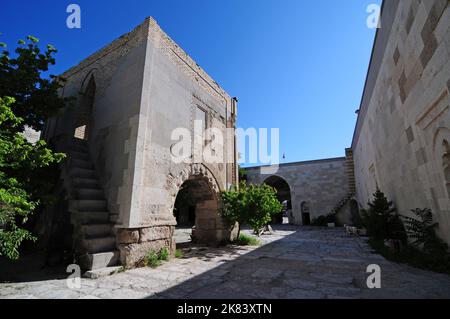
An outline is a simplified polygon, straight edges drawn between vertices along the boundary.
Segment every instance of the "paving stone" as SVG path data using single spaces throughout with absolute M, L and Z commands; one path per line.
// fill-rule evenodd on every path
M 316 231 L 307 231 L 302 227 L 286 229 L 279 225 L 274 234 L 262 236 L 263 245 L 259 247 L 194 247 L 186 252 L 183 259 L 172 259 L 155 269 L 141 267 L 94 280 L 81 278 L 81 288 L 72 290 L 68 288 L 65 279 L 0 284 L 0 298 L 66 298 L 70 299 L 91 298 L 151 298 L 155 299 L 166 298 L 192 299 L 205 298 L 211 299 L 282 298 L 302 299 L 317 298 L 339 299 L 348 298 L 450 298 L 450 276 L 422 270 L 406 265 L 392 263 L 377 255 L 372 254 L 364 239 L 344 236 L 336 229 L 324 229 Z M 368 289 L 366 285 L 367 274 L 366 267 L 370 264 L 378 264 L 381 268 L 382 289 Z

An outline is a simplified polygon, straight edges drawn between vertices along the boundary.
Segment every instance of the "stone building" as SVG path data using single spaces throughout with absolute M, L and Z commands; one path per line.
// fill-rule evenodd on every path
M 391 0 L 384 2 L 382 13 L 381 26 L 377 34 L 352 145 L 356 182 L 356 196 L 361 206 L 365 206 L 375 189 L 379 187 L 389 199 L 394 201 L 399 213 L 406 214 L 413 208 L 431 208 L 439 225 L 438 232 L 450 245 L 450 64 L 450 7 L 448 0 Z
M 84 267 L 90 269 L 121 263 L 126 266 L 134 266 L 149 250 L 174 249 L 174 228 L 177 223 L 195 227 L 195 238 L 202 243 L 220 242 L 233 236 L 231 230 L 225 226 L 218 213 L 217 193 L 237 182 L 236 140 L 234 134 L 236 119 L 237 99 L 232 98 L 197 65 L 189 56 L 166 35 L 151 17 L 134 30 L 118 39 L 63 74 L 67 80 L 61 95 L 76 97 L 76 102 L 47 124 L 43 134 L 44 139 L 70 156 L 61 169 L 77 259 Z M 281 164 L 276 174 L 261 175 L 261 167 L 247 168 L 247 180 L 252 183 L 267 183 L 277 189 L 279 200 L 285 203 L 290 223 L 300 225 L 309 224 L 313 218 L 333 213 L 341 224 L 351 223 L 360 208 L 366 208 L 373 192 L 379 187 L 395 204 L 399 213 L 404 214 L 415 208 L 431 208 L 439 225 L 439 235 L 450 244 L 450 8 L 447 0 L 384 0 L 380 24 L 375 41 L 352 144 L 345 152 L 345 157 L 295 163 Z M 199 137 L 195 127 L 199 120 L 202 129 L 215 128 L 225 137 L 212 151 L 224 154 L 225 161 L 209 163 L 192 155 L 179 163 L 173 160 L 177 149 L 173 134 L 178 128 L 187 129 L 194 153 Z M 205 147 L 212 145 L 213 136 L 200 136 L 200 144 Z
M 164 247 L 174 251 L 173 233 L 176 223 L 174 208 L 178 192 L 191 188 L 187 194 L 195 194 L 188 200 L 195 210 L 196 237 L 199 242 L 218 242 L 230 237 L 230 230 L 224 224 L 218 214 L 217 192 L 237 182 L 237 174 L 234 129 L 236 119 L 237 99 L 233 99 L 172 40 L 163 32 L 154 19 L 148 18 L 142 24 L 92 55 L 62 75 L 67 81 L 61 93 L 64 97 L 75 97 L 76 101 L 57 117 L 48 121 L 42 136 L 59 150 L 68 153 L 68 159 L 63 165 L 62 174 L 73 231 L 74 247 L 78 261 L 87 269 L 100 268 L 120 263 L 126 266 L 134 266 L 151 250 L 158 251 Z M 223 152 L 226 163 L 210 163 L 192 156 L 179 163 L 173 160 L 176 142 L 172 135 L 175 129 L 184 129 L 191 133 L 192 145 L 198 140 L 194 128 L 195 121 L 200 121 L 203 129 L 214 128 L 223 133 L 224 139 L 214 150 Z M 211 138 L 204 141 L 206 146 L 211 143 Z
M 278 175 L 290 185 L 294 219 L 294 223 L 303 223 L 300 218 L 302 213 L 301 206 L 304 201 L 310 202 L 310 215 L 327 215 L 335 202 L 338 208 L 334 212 L 346 209 L 347 220 L 361 208 L 365 208 L 378 187 L 393 202 L 400 214 L 408 215 L 412 208 L 431 208 L 434 213 L 435 221 L 439 223 L 438 234 L 450 245 L 450 11 L 449 0 L 391 0 L 383 2 L 380 24 L 375 41 L 351 148 L 346 150 L 346 166 L 343 159 L 312 162 L 318 169 L 311 169 L 313 164 L 294 163 L 282 165 Z M 260 183 L 270 179 L 270 175 L 260 175 L 258 167 L 249 169 L 249 181 Z M 326 174 L 323 169 L 330 165 Z M 338 203 L 341 195 L 345 199 Z
M 335 158 L 294 163 L 280 164 L 277 173 L 268 175 L 261 174 L 261 167 L 255 167 L 246 169 L 248 183 L 260 184 L 265 183 L 275 188 L 279 194 L 283 194 L 279 200 L 290 202 L 291 211 L 289 215 L 289 223 L 297 225 L 308 225 L 315 218 L 339 211 L 339 220 L 341 224 L 350 223 L 349 214 L 349 205 L 352 197 L 350 181 L 347 174 L 347 159 L 344 157 L 340 158 Z

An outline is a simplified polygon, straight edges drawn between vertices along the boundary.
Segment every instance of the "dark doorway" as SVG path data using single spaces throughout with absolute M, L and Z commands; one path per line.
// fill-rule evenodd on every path
M 302 220 L 302 224 L 305 225 L 311 225 L 311 220 L 310 215 L 309 206 L 308 202 L 304 201 L 305 202 L 302 202 L 301 206 Z
M 75 124 L 75 128 L 74 137 L 78 139 L 87 140 L 89 139 L 90 132 L 92 124 L 92 113 L 95 97 L 96 90 L 96 86 L 95 81 L 93 76 L 91 76 L 88 83 L 87 87 L 85 91 L 82 95 L 78 106 L 76 119 Z
M 311 225 L 310 214 L 308 213 L 302 213 L 302 224 L 306 226 L 309 225 Z

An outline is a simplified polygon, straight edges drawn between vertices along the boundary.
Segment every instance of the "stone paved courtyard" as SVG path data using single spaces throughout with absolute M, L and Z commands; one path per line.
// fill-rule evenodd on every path
M 190 248 L 185 250 L 184 258 L 170 260 L 156 269 L 144 268 L 131 270 L 95 280 L 82 278 L 82 288 L 75 290 L 68 289 L 64 279 L 60 279 L 0 284 L 0 298 L 224 298 L 398 298 L 450 298 L 450 276 L 421 270 L 387 261 L 382 257 L 372 253 L 364 239 L 350 237 L 341 229 L 321 229 L 287 226 L 278 226 L 273 235 L 265 235 L 260 239 L 265 243 L 259 247 Z M 382 289 L 366 289 L 366 267 L 370 264 L 377 264 L 381 266 Z

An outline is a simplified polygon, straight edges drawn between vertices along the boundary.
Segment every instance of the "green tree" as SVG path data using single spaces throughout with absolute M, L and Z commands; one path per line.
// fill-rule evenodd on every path
M 402 223 L 391 201 L 388 201 L 384 193 L 378 189 L 373 195 L 373 201 L 368 203 L 369 207 L 368 211 L 362 212 L 363 223 L 367 230 L 368 236 L 377 241 L 382 241 L 391 239 L 406 241 L 406 234 Z
M 230 226 L 235 224 L 236 222 L 240 225 L 247 224 L 254 230 L 255 234 L 259 234 L 262 228 L 270 222 L 273 214 L 279 213 L 282 209 L 282 205 L 278 200 L 276 196 L 276 190 L 268 185 L 264 184 L 260 186 L 241 182 L 238 188 L 227 191 L 221 193 L 221 214 L 228 222 Z
M 55 63 L 53 55 L 56 51 L 52 46 L 48 46 L 46 52 L 42 54 L 37 44 L 39 39 L 29 36 L 28 43 L 19 40 L 19 46 L 16 50 L 16 56 L 12 58 L 6 49 L 0 54 L 0 254 L 12 259 L 19 259 L 19 248 L 24 240 L 37 240 L 30 231 L 26 229 L 25 224 L 40 205 L 49 200 L 56 170 L 54 166 L 64 158 L 64 154 L 56 153 L 49 149 L 43 140 L 33 144 L 28 142 L 22 133 L 26 126 L 41 130 L 46 120 L 64 106 L 65 100 L 58 97 L 58 89 L 62 86 L 55 76 L 44 77 L 43 73 L 48 72 L 48 66 Z M 1 42 L 0 46 L 5 47 Z
M 64 79 L 52 75 L 44 76 L 49 70 L 49 66 L 54 65 L 55 61 L 54 54 L 58 51 L 51 45 L 47 45 L 45 52 L 42 52 L 38 44 L 39 40 L 32 36 L 27 36 L 27 42 L 20 39 L 13 57 L 8 50 L 4 49 L 0 56 L 0 97 L 11 97 L 15 99 L 13 111 L 17 117 L 22 119 L 21 123 L 15 128 L 19 131 L 23 131 L 24 126 L 29 126 L 38 131 L 42 130 L 45 122 L 48 118 L 54 115 L 62 108 L 69 99 L 64 99 L 59 96 L 58 91 L 62 86 Z M 0 42 L 0 47 L 6 47 L 6 44 Z

